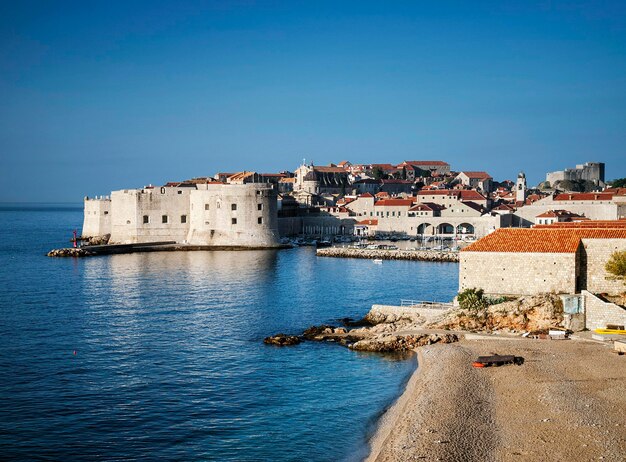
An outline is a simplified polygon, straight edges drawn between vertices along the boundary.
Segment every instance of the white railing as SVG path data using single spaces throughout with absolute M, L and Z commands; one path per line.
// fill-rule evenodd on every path
M 455 306 L 451 303 L 431 301 L 421 301 L 406 299 L 401 299 L 401 307 L 415 307 L 436 309 L 447 310 L 452 308 Z

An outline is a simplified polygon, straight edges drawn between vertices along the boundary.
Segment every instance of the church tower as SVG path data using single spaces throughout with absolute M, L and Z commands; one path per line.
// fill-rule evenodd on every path
M 527 191 L 527 187 L 526 178 L 524 172 L 520 172 L 518 175 L 516 185 L 516 202 L 524 202 L 526 198 Z

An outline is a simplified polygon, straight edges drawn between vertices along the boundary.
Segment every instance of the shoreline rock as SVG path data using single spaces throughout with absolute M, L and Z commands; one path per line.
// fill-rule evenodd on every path
M 95 255 L 95 253 L 89 251 L 83 248 L 64 248 L 60 249 L 54 249 L 47 253 L 46 256 L 51 257 L 73 257 L 75 258 L 91 256 Z
M 289 346 L 296 345 L 301 343 L 301 339 L 297 336 L 289 335 L 281 333 L 268 337 L 264 338 L 264 343 L 267 344 L 279 346 Z

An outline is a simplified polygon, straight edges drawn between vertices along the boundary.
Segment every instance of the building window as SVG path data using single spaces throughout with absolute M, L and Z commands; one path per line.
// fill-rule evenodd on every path
M 207 202 L 204 206 L 205 211 L 208 211 L 210 208 L 210 206 Z
M 168 216 L 166 215 L 162 215 L 162 222 L 163 224 L 167 224 L 168 222 Z
M 231 209 L 232 211 L 236 211 L 237 209 L 237 204 L 233 204 L 235 203 L 231 204 Z
M 108 211 L 104 211 L 104 215 L 108 215 L 109 212 Z
M 178 194 L 182 194 L 182 191 L 180 190 L 177 191 Z
M 231 221 L 232 224 L 235 225 L 237 224 L 237 218 L 232 218 Z
M 262 217 L 258 217 L 258 224 L 263 224 L 263 219 Z
M 143 218 L 143 224 L 148 224 L 149 222 L 149 217 L 148 215 L 144 215 Z
M 258 211 L 262 211 L 263 209 L 263 204 L 257 204 L 257 207 Z
M 181 223 L 187 223 L 187 216 L 185 215 L 181 215 L 180 219 L 181 221 Z
M 165 187 L 161 187 L 160 192 L 162 193 L 160 194 L 165 194 L 166 190 Z

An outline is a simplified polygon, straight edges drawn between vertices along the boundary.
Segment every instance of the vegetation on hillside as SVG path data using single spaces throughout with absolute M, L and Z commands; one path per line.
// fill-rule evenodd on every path
M 619 178 L 621 179 L 617 179 L 613 180 L 609 183 L 611 187 L 616 188 L 621 188 L 626 187 L 626 178 Z

